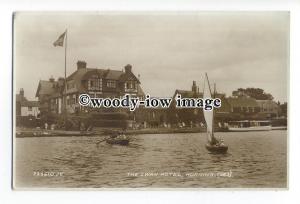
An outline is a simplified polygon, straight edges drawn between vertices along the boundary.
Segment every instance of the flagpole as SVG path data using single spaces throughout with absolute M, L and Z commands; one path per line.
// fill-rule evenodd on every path
M 67 101 L 67 82 L 66 78 L 67 72 L 66 74 L 67 70 L 66 72 L 67 68 L 66 70 L 67 64 L 67 35 L 68 37 L 67 33 L 67 29 L 66 28 L 65 41 L 65 72 L 64 76 L 65 80 L 64 93 L 65 97 L 64 104 L 64 116 L 65 130 L 67 130 L 67 107 L 66 109 Z

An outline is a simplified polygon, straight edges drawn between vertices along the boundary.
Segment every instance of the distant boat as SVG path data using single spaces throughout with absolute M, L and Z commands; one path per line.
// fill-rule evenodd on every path
M 228 131 L 237 132 L 258 131 L 270 131 L 272 128 L 270 121 L 266 121 L 248 120 L 243 120 L 241 121 L 230 121 L 228 124 Z
M 215 138 L 214 131 L 214 110 L 210 111 L 203 111 L 204 113 L 204 117 L 206 122 L 207 132 L 207 139 L 208 143 L 205 146 L 207 150 L 213 153 L 226 153 L 228 149 L 228 146 L 224 144 L 223 140 L 220 141 Z M 204 99 L 209 98 L 213 97 L 212 96 L 209 80 L 207 74 L 206 75 L 204 85 L 203 97 Z M 215 89 L 214 91 L 214 96 L 215 94 Z

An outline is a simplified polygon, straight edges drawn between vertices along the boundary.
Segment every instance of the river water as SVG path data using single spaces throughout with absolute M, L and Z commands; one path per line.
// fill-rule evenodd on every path
M 125 187 L 134 188 L 197 188 L 201 187 L 218 188 L 287 188 L 287 131 L 278 130 L 265 132 L 217 133 L 217 135 L 223 138 L 229 147 L 228 153 L 224 155 L 209 154 L 205 148 L 206 138 L 206 133 L 174 134 L 160 134 L 138 135 L 132 137 L 132 143 L 128 146 L 110 145 L 103 142 L 98 145 L 94 144 L 104 137 L 70 137 L 16 138 L 14 164 L 14 184 L 16 188 L 24 187 L 51 188 L 57 187 L 62 188 L 121 188 Z

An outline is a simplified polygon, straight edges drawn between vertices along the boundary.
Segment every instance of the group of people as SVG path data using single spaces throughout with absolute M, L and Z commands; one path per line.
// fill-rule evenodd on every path
M 128 137 L 126 136 L 124 131 L 117 131 L 119 132 L 115 132 L 115 133 L 110 135 L 110 138 L 115 139 L 128 139 Z
M 213 137 L 211 142 L 210 143 L 211 145 L 218 146 L 225 146 L 224 141 L 224 140 L 220 138 L 218 139 L 217 139 L 214 137 Z

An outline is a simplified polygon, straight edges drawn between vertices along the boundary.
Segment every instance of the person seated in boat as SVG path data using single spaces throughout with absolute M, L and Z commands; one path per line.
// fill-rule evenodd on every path
M 113 139 L 117 138 L 119 134 L 115 132 L 113 132 L 109 137 Z
M 127 136 L 126 136 L 124 131 L 121 131 L 118 137 L 118 138 L 123 139 L 127 139 Z
M 119 132 L 116 132 L 110 136 L 112 139 L 116 139 L 116 140 L 120 139 L 124 139 L 125 138 L 125 134 L 121 131 L 117 131 Z
M 218 146 L 219 142 L 216 138 L 213 137 L 210 143 L 212 145 Z
M 223 139 L 220 139 L 219 144 L 219 146 L 225 146 L 224 141 Z

